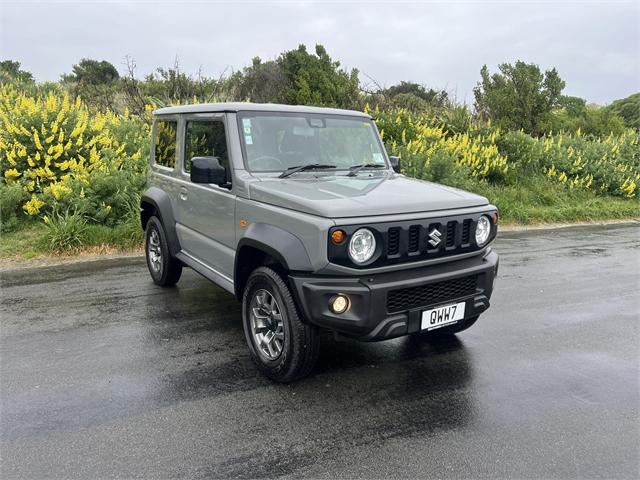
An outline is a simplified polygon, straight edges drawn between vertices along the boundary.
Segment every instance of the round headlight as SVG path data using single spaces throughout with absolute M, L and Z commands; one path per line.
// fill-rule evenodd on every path
M 364 263 L 371 259 L 375 252 L 376 248 L 376 241 L 372 232 L 365 228 L 363 228 L 358 230 L 353 234 L 349 244 L 348 252 L 351 260 L 358 264 Z
M 476 243 L 478 246 L 482 246 L 486 243 L 489 238 L 491 230 L 491 224 L 490 219 L 484 215 L 479 218 L 476 228 L 475 237 Z

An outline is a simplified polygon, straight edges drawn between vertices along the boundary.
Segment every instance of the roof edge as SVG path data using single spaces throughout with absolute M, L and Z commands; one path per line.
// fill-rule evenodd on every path
M 154 116 L 159 115 L 199 113 L 205 113 L 228 112 L 234 113 L 244 111 L 275 112 L 303 113 L 336 115 L 359 116 L 366 118 L 371 118 L 371 116 L 363 112 L 352 110 L 299 105 L 289 105 L 269 103 L 227 102 L 221 103 L 212 103 L 192 104 L 160 108 L 152 112 Z

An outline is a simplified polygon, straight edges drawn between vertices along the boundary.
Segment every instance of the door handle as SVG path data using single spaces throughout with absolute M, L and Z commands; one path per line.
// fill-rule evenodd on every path
M 181 187 L 180 190 L 180 199 L 184 201 L 186 201 L 188 197 L 188 191 L 186 187 Z

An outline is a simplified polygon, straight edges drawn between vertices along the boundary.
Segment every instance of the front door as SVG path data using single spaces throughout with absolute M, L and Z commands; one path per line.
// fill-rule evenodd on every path
M 189 256 L 230 280 L 233 276 L 235 253 L 235 195 L 233 191 L 225 118 L 224 114 L 187 115 L 183 122 L 180 174 L 180 184 L 177 217 L 177 231 L 182 250 Z M 191 158 L 214 155 L 226 169 L 228 184 L 223 186 L 208 184 L 195 184 L 190 181 Z

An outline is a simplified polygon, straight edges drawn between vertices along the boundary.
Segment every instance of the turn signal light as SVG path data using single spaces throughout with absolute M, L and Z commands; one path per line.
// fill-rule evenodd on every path
M 496 212 L 495 211 L 492 215 L 492 221 L 494 225 L 497 225 L 498 223 L 498 213 Z
M 346 233 L 342 230 L 335 230 L 331 235 L 331 239 L 334 244 L 339 245 L 343 243 L 346 239 Z

